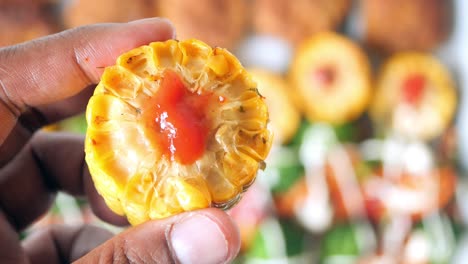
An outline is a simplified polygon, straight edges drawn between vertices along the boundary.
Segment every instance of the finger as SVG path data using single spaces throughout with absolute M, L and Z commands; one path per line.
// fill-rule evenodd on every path
M 113 236 L 113 234 L 105 229 L 90 225 L 78 226 L 73 226 L 60 225 L 56 226 L 51 226 L 37 231 L 29 235 L 22 243 L 23 248 L 26 255 L 31 263 L 47 263 L 54 264 L 69 263 L 83 256 Z
M 36 134 L 13 160 L 0 171 L 0 206 L 8 216 L 13 226 L 19 230 L 27 226 L 47 211 L 53 201 L 56 190 L 61 190 L 73 195 L 78 196 L 85 194 L 85 184 L 88 186 L 86 191 L 90 194 L 90 188 L 94 188 L 84 161 L 83 140 L 82 136 L 63 133 L 48 133 L 42 132 Z M 118 217 L 105 206 L 103 199 L 98 195 L 94 195 L 89 198 L 93 208 L 100 211 L 94 211 L 97 216 L 104 220 L 114 224 L 125 224 L 123 217 Z
M 1 262 L 6 264 L 10 263 L 15 264 L 19 264 L 28 263 L 27 259 L 20 246 L 20 243 L 18 235 L 15 231 L 11 226 L 6 217 L 0 209 L 0 258 Z
M 0 169 L 17 154 L 28 141 L 34 132 L 46 124 L 55 122 L 61 119 L 75 115 L 83 111 L 87 102 L 92 94 L 95 86 L 90 86 L 76 95 L 59 102 L 53 104 L 41 106 L 36 108 L 30 108 L 21 114 L 18 121 L 2 144 L 0 146 Z
M 0 49 L 0 119 L 2 126 L 0 130 L 0 144 L 4 140 L 13 126 L 16 120 L 25 109 L 53 103 L 73 96 L 89 85 L 97 83 L 103 71 L 102 67 L 114 64 L 118 55 L 135 47 L 154 41 L 170 39 L 174 36 L 174 31 L 168 20 L 153 18 L 128 23 L 116 24 L 100 24 L 82 27 L 70 30 L 22 44 Z
M 17 154 L 30 138 L 32 134 L 29 130 L 25 129 L 19 122 L 13 128 L 8 136 L 5 140 L 3 144 L 0 145 L 0 168 L 1 168 L 10 161 Z M 0 126 L 0 130 L 2 129 Z
M 84 184 L 84 191 L 89 202 L 90 207 L 95 215 L 102 220 L 108 223 L 111 223 L 118 226 L 128 226 L 129 224 L 127 218 L 116 214 L 109 209 L 105 202 L 103 198 L 97 191 L 88 170 L 86 165 L 85 171 L 84 181 L 83 186 Z
M 76 263 L 183 263 L 227 263 L 235 258 L 239 250 L 240 244 L 238 229 L 227 214 L 217 209 L 205 209 L 197 211 L 185 213 L 172 217 L 160 220 L 147 222 L 126 231 L 113 238 L 80 259 Z

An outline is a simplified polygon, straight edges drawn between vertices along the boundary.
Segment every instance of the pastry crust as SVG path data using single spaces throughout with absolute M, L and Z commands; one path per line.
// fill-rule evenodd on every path
M 203 40 L 208 44 L 212 46 L 217 46 L 232 49 L 243 36 L 245 32 L 248 21 L 248 5 L 245 0 L 226 1 L 212 0 L 200 0 L 196 1 L 190 0 L 158 0 L 157 9 L 160 16 L 169 18 L 177 29 L 177 37 L 182 40 L 194 38 Z
M 446 68 L 435 58 L 427 54 L 412 52 L 396 54 L 387 61 L 380 72 L 376 87 L 376 93 L 371 106 L 370 111 L 371 117 L 376 124 L 386 130 L 407 138 L 429 140 L 441 135 L 451 123 L 456 110 L 457 101 L 456 96 L 455 84 Z M 423 82 L 423 86 L 421 91 L 405 91 L 413 97 L 416 96 L 420 97 L 417 102 L 412 102 L 416 99 L 409 101 L 405 98 L 404 82 L 413 76 L 419 76 Z M 418 93 L 421 95 L 411 95 L 411 93 Z
M 53 19 L 49 19 L 45 7 L 44 9 L 38 4 L 28 4 L 21 2 L 13 3 L 7 2 L 0 2 L 0 26 L 1 30 L 0 39 L 0 47 L 10 45 L 16 44 L 33 39 L 57 32 L 59 30 L 58 25 L 54 23 Z
M 104 198 L 109 207 L 116 213 L 127 216 L 131 224 L 138 224 L 147 220 L 161 218 L 182 212 L 212 206 L 226 209 L 236 203 L 242 194 L 254 181 L 257 171 L 265 166 L 264 160 L 269 152 L 272 139 L 271 132 L 267 129 L 268 115 L 267 107 L 254 82 L 235 57 L 224 49 L 211 47 L 198 40 L 177 41 L 170 40 L 165 42 L 156 42 L 130 51 L 120 56 L 115 66 L 107 67 L 87 107 L 87 117 L 88 127 L 85 145 L 86 159 L 97 190 Z M 194 127 L 189 127 L 194 118 L 183 118 L 191 112 L 172 112 L 153 100 L 165 92 L 171 96 L 173 87 L 167 86 L 167 71 L 173 72 L 184 85 L 188 100 L 176 104 L 190 103 L 195 111 L 202 109 L 202 115 L 194 117 L 205 123 L 207 129 L 202 151 L 194 160 L 183 159 L 176 155 L 196 140 Z M 156 138 L 172 140 L 167 151 Z M 158 120 L 159 116 L 151 118 L 155 111 L 163 111 L 160 117 L 168 121 Z M 177 135 L 183 135 L 184 145 L 177 145 Z M 171 114 L 184 122 L 178 123 L 171 121 Z M 197 103 L 204 95 L 212 99 Z M 167 127 L 174 129 L 168 136 Z
M 117 22 L 126 22 L 156 15 L 156 13 L 153 0 L 134 0 L 130 1 L 110 0 L 101 0 L 97 1 L 93 0 L 74 0 L 65 5 L 63 12 L 63 17 L 64 23 L 67 28 L 71 28 L 94 23 Z
M 405 51 L 409 50 L 428 51 L 437 47 L 440 43 L 446 39 L 450 31 L 451 22 L 450 19 L 451 0 L 389 0 L 364 0 L 362 5 L 364 24 L 364 38 L 368 45 L 385 52 Z
M 349 0 L 300 0 L 296 1 L 282 0 L 254 0 L 253 15 L 254 13 L 253 21 L 254 27 L 257 32 L 264 34 L 271 34 L 289 41 L 296 45 L 305 39 L 316 33 L 323 31 L 330 31 L 336 29 L 342 22 L 349 9 L 351 4 Z
M 347 38 L 335 33 L 324 32 L 304 41 L 297 51 L 293 59 L 290 74 L 292 86 L 295 88 L 297 105 L 304 111 L 307 118 L 313 122 L 318 121 L 333 124 L 340 124 L 351 121 L 359 117 L 367 107 L 371 94 L 371 71 L 367 57 L 360 47 Z
M 264 97 L 269 109 L 272 128 L 274 132 L 275 140 L 280 143 L 286 143 L 290 141 L 299 127 L 301 120 L 301 116 L 290 95 L 291 91 L 288 86 L 287 82 L 280 76 L 265 70 L 260 69 L 249 69 L 249 73 L 252 75 L 253 79 L 257 84 L 260 92 Z

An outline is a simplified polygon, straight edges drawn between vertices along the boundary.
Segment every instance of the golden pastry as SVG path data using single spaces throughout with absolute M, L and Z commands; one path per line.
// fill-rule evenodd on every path
M 451 16 L 450 12 L 451 0 L 366 0 L 362 1 L 364 34 L 365 41 L 371 46 L 384 51 L 389 52 L 408 50 L 428 51 L 433 49 L 446 39 L 450 30 Z
M 158 0 L 158 5 L 157 9 L 160 16 L 168 18 L 172 21 L 177 29 L 177 35 L 178 39 L 191 39 L 189 38 L 203 39 L 208 45 L 229 48 L 234 48 L 236 43 L 241 39 L 246 29 L 248 17 L 248 6 L 245 0 L 226 1 L 212 0 L 200 0 L 196 1 L 190 0 Z
M 351 121 L 360 116 L 367 106 L 371 95 L 371 72 L 368 59 L 360 47 L 347 38 L 337 34 L 327 32 L 318 34 L 304 41 L 297 51 L 293 59 L 290 71 L 291 83 L 295 88 L 296 100 L 305 113 L 306 117 L 311 121 L 326 122 L 332 124 L 340 124 Z
M 74 0 L 64 6 L 63 15 L 64 24 L 67 28 L 71 28 L 94 23 L 115 22 L 126 22 L 156 15 L 156 13 L 153 0 L 135 0 L 131 1 L 109 0 L 101 0 L 97 1 L 93 0 Z
M 294 44 L 298 44 L 303 40 L 318 32 L 334 30 L 341 24 L 350 6 L 350 0 L 299 0 L 295 1 L 283 0 L 254 0 L 253 17 L 253 23 L 256 31 L 263 34 L 271 34 L 289 41 Z
M 116 213 L 127 216 L 131 224 L 138 224 L 147 220 L 161 218 L 185 211 L 208 207 L 228 208 L 237 202 L 242 192 L 252 184 L 258 170 L 265 167 L 264 161 L 270 150 L 272 135 L 267 128 L 268 116 L 267 107 L 250 76 L 242 67 L 236 58 L 224 49 L 211 47 L 198 40 L 177 41 L 171 40 L 164 42 L 157 42 L 131 50 L 118 58 L 115 66 L 107 67 L 87 107 L 87 117 L 88 127 L 85 144 L 86 159 L 96 187 L 110 208 Z
M 456 96 L 455 85 L 447 69 L 435 58 L 427 54 L 411 52 L 396 54 L 383 66 L 377 82 L 377 90 L 371 106 L 370 113 L 374 122 L 386 130 L 408 138 L 413 138 L 427 140 L 432 139 L 442 134 L 445 129 L 450 125 L 456 110 Z
M 38 4 L 26 4 L 21 2 L 17 3 L 6 3 L 0 2 L 0 26 L 1 30 L 0 39 L 0 47 L 15 44 L 41 37 L 58 31 L 58 26 L 53 23 L 53 19 L 49 19 Z
M 268 71 L 260 69 L 250 69 L 249 72 L 252 76 L 254 81 L 257 83 L 259 91 L 264 97 L 269 109 L 272 128 L 275 136 L 275 140 L 281 143 L 287 143 L 295 134 L 300 124 L 301 118 L 300 114 L 289 95 L 291 90 L 289 88 L 287 83 L 282 77 Z

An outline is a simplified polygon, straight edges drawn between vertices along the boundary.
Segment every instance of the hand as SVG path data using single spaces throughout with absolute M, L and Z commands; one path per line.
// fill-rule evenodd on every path
M 57 191 L 63 191 L 76 196 L 86 195 L 95 214 L 102 219 L 113 224 L 125 225 L 126 221 L 109 210 L 94 188 L 84 160 L 83 137 L 59 133 L 48 133 L 34 132 L 40 127 L 83 111 L 88 100 L 103 71 L 102 66 L 113 65 L 118 55 L 133 48 L 155 41 L 168 39 L 174 36 L 173 28 L 166 20 L 154 18 L 122 24 L 102 24 L 83 27 L 67 31 L 30 42 L 0 49 L 0 263 L 58 263 L 75 261 L 85 263 L 105 262 L 130 263 L 221 263 L 231 261 L 239 251 L 240 242 L 237 228 L 225 213 L 216 209 L 208 209 L 185 213 L 162 220 L 151 221 L 132 228 L 112 238 L 110 232 L 91 226 L 72 227 L 66 226 L 52 226 L 31 235 L 21 242 L 17 234 L 47 212 Z

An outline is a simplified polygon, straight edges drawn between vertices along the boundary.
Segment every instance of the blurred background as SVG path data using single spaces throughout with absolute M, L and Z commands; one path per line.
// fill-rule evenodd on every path
M 412 264 L 435 263 L 468 263 L 468 183 L 466 175 L 468 164 L 468 64 L 468 19 L 468 2 L 462 0 L 199 0 L 0 0 L 0 47 L 15 44 L 82 25 L 103 22 L 124 22 L 145 17 L 160 16 L 170 18 L 176 26 L 179 39 L 198 38 L 212 45 L 229 48 L 252 74 L 270 109 L 271 128 L 275 134 L 275 142 L 264 171 L 260 171 L 256 182 L 244 195 L 244 199 L 229 212 L 240 226 L 243 245 L 236 263 L 399 263 Z M 51 211 L 23 235 L 43 225 L 90 223 L 105 225 L 94 216 L 85 201 L 61 193 Z M 85 134 L 86 123 L 82 114 L 43 129 L 50 131 L 66 131 Z M 118 233 L 117 228 L 106 226 Z

